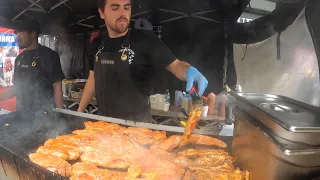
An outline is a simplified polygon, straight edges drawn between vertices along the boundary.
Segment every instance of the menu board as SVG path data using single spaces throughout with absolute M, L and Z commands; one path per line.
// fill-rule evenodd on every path
M 13 30 L 5 28 L 0 28 L 0 84 L 3 86 L 9 86 L 13 85 L 12 82 L 13 75 L 14 71 L 14 62 L 19 53 L 19 49 Z

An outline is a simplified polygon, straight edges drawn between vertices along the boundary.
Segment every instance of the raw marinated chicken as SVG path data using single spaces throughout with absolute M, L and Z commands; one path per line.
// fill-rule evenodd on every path
M 97 170 L 98 168 L 98 167 L 91 163 L 83 162 L 78 162 L 73 165 L 72 164 L 71 171 L 71 176 L 77 176 L 88 172 L 93 170 Z
M 248 178 L 248 174 L 247 172 L 243 172 L 238 169 L 234 171 L 230 172 L 220 171 L 214 171 L 206 169 L 199 169 L 195 170 L 192 170 L 185 175 L 184 180 L 225 180 L 247 180 Z
M 224 148 L 227 146 L 224 142 L 216 138 L 213 138 L 208 136 L 197 134 L 192 134 L 189 139 L 183 139 L 179 146 L 180 147 L 182 147 L 188 144 L 204 145 L 211 146 L 215 146 L 219 147 Z
M 207 149 L 188 149 L 180 152 L 178 152 L 178 155 L 182 156 L 193 157 L 198 157 L 212 155 L 228 155 L 228 153 L 227 152 L 223 150 Z
M 207 136 L 195 134 L 191 135 L 193 124 L 189 126 L 190 135 L 186 136 L 181 136 L 175 135 L 167 138 L 165 131 L 154 131 L 144 128 L 126 128 L 115 124 L 103 122 L 91 122 L 89 121 L 85 123 L 85 130 L 73 130 L 73 134 L 60 136 L 54 139 L 50 139 L 45 142 L 43 146 L 39 147 L 35 153 L 29 155 L 30 160 L 44 168 L 64 176 L 70 177 L 70 180 L 171 180 L 189 180 L 216 179 L 241 180 L 245 177 L 246 173 L 234 169 L 233 164 L 234 160 L 225 150 L 209 149 L 188 149 L 175 153 L 171 151 L 178 147 L 182 147 L 189 144 L 215 146 L 221 148 L 225 148 L 226 144 L 218 139 Z M 80 156 L 80 161 L 71 166 L 66 160 L 78 160 Z M 121 170 L 120 172 L 114 169 Z
M 68 135 L 66 135 L 60 136 L 54 139 L 50 139 L 45 142 L 44 145 L 45 146 L 47 147 L 51 145 L 52 144 L 59 143 L 71 146 L 75 146 L 76 147 L 79 143 L 87 141 L 90 141 L 94 139 L 86 136 L 85 136 L 70 134 Z
M 35 152 L 45 154 L 60 158 L 66 160 L 76 160 L 80 157 L 80 153 L 79 149 L 73 146 L 71 146 L 59 143 L 55 143 L 48 146 L 43 146 L 39 147 L 37 151 Z
M 166 139 L 166 132 L 164 131 L 155 131 L 155 132 L 149 129 L 143 128 L 133 128 L 131 127 L 124 130 L 124 134 L 128 136 L 131 140 L 136 142 L 143 146 L 149 146 L 155 143 L 161 142 L 162 141 Z
M 174 135 L 172 136 L 171 136 L 167 139 L 163 141 L 158 144 L 156 144 L 152 146 L 151 145 L 151 149 L 156 149 L 160 148 L 167 151 L 170 151 L 179 146 L 183 138 L 182 136 Z
M 62 159 L 49 155 L 38 153 L 33 153 L 29 155 L 29 159 L 34 163 L 50 171 L 58 174 L 62 176 L 67 176 L 67 178 L 70 174 L 70 171 L 71 165 L 66 161 Z
M 157 144 L 152 145 L 151 148 L 151 149 L 155 149 L 159 148 L 163 149 L 167 151 L 170 151 L 176 148 L 177 147 L 181 147 L 185 146 L 189 144 L 202 145 L 215 146 L 223 148 L 227 147 L 226 146 L 226 144 L 222 141 L 218 139 L 203 135 L 197 134 L 192 134 L 189 139 L 186 139 L 182 136 L 175 135 L 171 136 L 167 139 Z
M 209 168 L 212 167 L 220 166 L 226 163 L 228 164 L 232 164 L 234 162 L 234 158 L 228 155 L 213 155 L 213 154 L 211 155 L 203 156 L 196 159 L 193 163 L 194 166 L 201 167 Z
M 189 117 L 187 121 L 184 133 L 184 137 L 185 139 L 189 139 L 193 131 L 196 127 L 196 126 L 199 121 L 201 117 L 201 108 L 197 108 L 189 114 Z
M 182 166 L 187 167 L 192 165 L 193 164 L 192 160 L 191 160 L 188 158 L 184 156 L 179 156 L 177 157 L 172 161 Z

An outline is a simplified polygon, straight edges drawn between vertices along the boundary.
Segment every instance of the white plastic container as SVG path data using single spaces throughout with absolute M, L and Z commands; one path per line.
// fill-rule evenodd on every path
M 201 116 L 203 117 L 207 117 L 209 106 L 202 106 L 201 111 L 202 111 Z

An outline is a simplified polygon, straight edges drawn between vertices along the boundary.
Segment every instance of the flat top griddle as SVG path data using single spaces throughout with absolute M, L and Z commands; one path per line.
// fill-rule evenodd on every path
M 97 116 L 89 116 L 86 114 L 78 113 L 64 110 L 60 110 L 60 112 L 55 112 L 48 114 L 39 113 L 35 115 L 29 115 L 17 113 L 12 113 L 0 116 L 0 165 L 4 170 L 2 171 L 0 166 L 0 178 L 2 173 L 11 179 L 23 180 L 27 179 L 38 180 L 65 180 L 69 179 L 53 173 L 31 162 L 28 157 L 29 154 L 35 152 L 37 148 L 43 144 L 47 139 L 66 134 L 71 134 L 73 130 L 80 129 L 84 129 L 84 122 L 90 120 L 96 121 L 101 120 L 112 122 L 116 122 L 121 125 L 128 126 L 133 126 L 140 127 L 140 125 L 148 128 L 162 130 L 167 130 L 167 136 L 178 134 L 183 134 L 179 132 L 184 128 L 176 129 L 178 127 L 163 126 L 152 124 L 141 123 Z M 223 137 L 219 136 L 218 138 L 224 141 L 228 146 L 227 151 L 231 152 L 232 137 Z M 204 130 L 198 133 L 205 134 Z M 82 116 L 76 116 L 80 114 Z

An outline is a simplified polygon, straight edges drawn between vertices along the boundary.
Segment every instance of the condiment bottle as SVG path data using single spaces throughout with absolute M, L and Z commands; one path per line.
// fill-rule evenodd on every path
M 208 113 L 210 115 L 216 115 L 216 97 L 214 93 L 210 93 L 208 96 L 208 108 L 209 106 Z
M 208 98 L 206 97 L 202 97 L 203 101 L 203 105 L 201 110 L 202 114 L 201 112 L 202 117 L 207 117 L 209 107 L 208 104 Z

